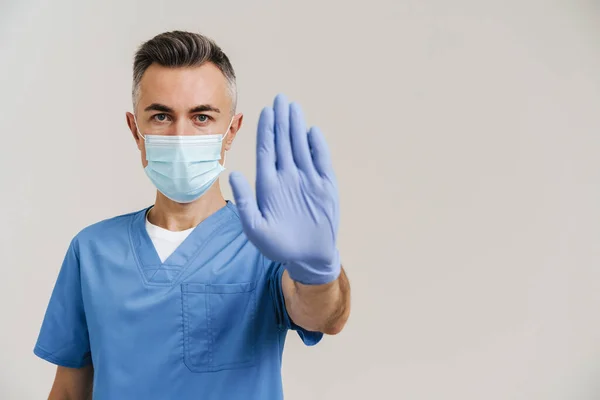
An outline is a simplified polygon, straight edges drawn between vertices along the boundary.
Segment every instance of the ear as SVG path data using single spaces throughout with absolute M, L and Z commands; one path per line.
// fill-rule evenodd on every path
M 139 150 L 142 150 L 142 140 L 139 135 L 133 114 L 127 111 L 126 116 L 126 120 L 130 131 L 133 136 L 134 139 Z
M 240 113 L 236 115 L 235 115 L 232 122 L 229 133 L 225 139 L 225 150 L 228 151 L 231 149 L 234 140 L 238 131 L 241 129 L 243 121 L 243 115 L 244 114 Z

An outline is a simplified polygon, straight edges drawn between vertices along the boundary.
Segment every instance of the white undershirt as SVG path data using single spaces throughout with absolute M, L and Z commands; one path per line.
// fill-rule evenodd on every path
M 151 224 L 146 214 L 146 229 L 149 236 L 162 263 L 175 251 L 194 229 L 192 228 L 182 231 L 171 231 L 155 225 Z

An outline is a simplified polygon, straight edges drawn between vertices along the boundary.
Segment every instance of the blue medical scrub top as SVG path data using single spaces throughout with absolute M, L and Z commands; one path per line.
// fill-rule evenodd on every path
M 274 400 L 283 398 L 281 371 L 282 356 L 287 330 L 296 330 L 306 345 L 314 345 L 321 340 L 323 334 L 304 330 L 292 322 L 286 311 L 281 284 L 283 265 L 267 260 L 245 237 L 235 204 L 228 204 L 199 224 L 173 254 L 162 264 L 146 231 L 145 216 L 149 208 L 100 222 L 82 230 L 71 242 L 55 285 L 34 351 L 36 355 L 56 365 L 77 368 L 93 363 L 94 369 L 93 400 L 248 399 Z

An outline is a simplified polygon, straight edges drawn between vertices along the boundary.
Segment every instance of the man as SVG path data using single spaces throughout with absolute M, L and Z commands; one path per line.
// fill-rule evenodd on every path
M 34 351 L 40 357 L 59 366 L 49 399 L 86 399 L 93 393 L 93 400 L 282 399 L 281 362 L 286 331 L 294 329 L 308 346 L 318 343 L 324 334 L 334 335 L 343 330 L 350 308 L 350 288 L 335 244 L 339 219 L 337 187 L 326 143 L 318 128 L 307 129 L 299 106 L 278 95 L 273 106 L 263 109 L 258 126 L 256 198 L 246 180 L 236 172 L 229 176 L 236 205 L 224 199 L 218 181 L 228 151 L 242 125 L 243 115 L 235 112 L 237 95 L 234 71 L 226 55 L 212 40 L 197 34 L 177 31 L 159 35 L 143 44 L 135 55 L 133 81 L 133 114 L 126 113 L 128 126 L 138 147 L 147 176 L 157 188 L 156 204 L 140 211 L 99 222 L 82 230 L 71 242 L 58 277 Z

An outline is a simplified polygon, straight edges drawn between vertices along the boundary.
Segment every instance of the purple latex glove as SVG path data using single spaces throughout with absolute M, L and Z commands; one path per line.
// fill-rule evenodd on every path
M 318 128 L 312 127 L 308 132 L 300 106 L 294 103 L 289 104 L 284 95 L 278 95 L 275 99 L 273 108 L 265 107 L 260 116 L 257 135 L 257 163 L 256 198 L 246 179 L 238 172 L 231 172 L 230 181 L 245 233 L 251 242 L 270 260 L 282 262 L 293 280 L 308 285 L 325 284 L 338 278 L 341 267 L 336 241 L 339 221 L 339 204 L 337 186 L 328 148 L 323 135 Z

